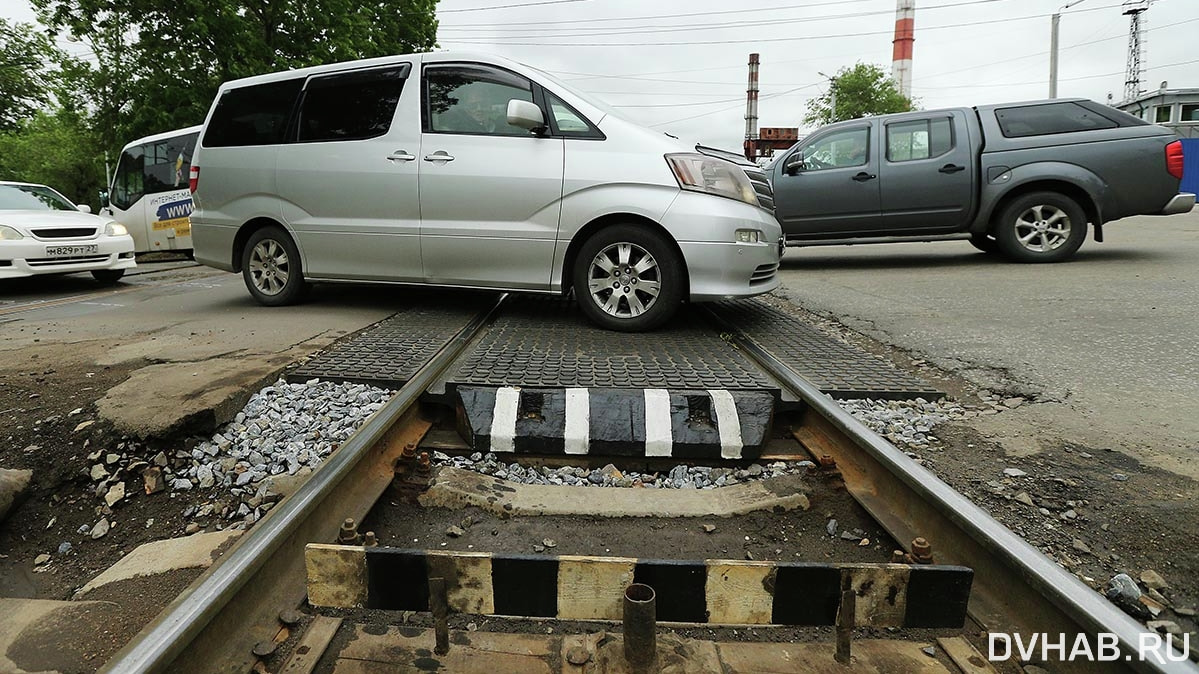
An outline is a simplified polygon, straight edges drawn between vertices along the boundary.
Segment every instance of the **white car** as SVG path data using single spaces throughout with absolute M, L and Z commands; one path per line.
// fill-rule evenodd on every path
M 88 271 L 101 283 L 116 283 L 128 268 L 135 268 L 134 243 L 123 225 L 106 218 L 91 214 L 88 205 L 77 206 L 58 192 L 44 185 L 25 183 L 0 181 L 0 279 L 17 278 L 41 274 L 55 274 Z

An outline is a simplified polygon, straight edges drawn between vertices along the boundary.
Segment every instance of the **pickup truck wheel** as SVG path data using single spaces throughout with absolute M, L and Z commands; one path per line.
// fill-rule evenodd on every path
M 988 234 L 985 233 L 981 234 L 975 234 L 971 236 L 970 243 L 977 249 L 986 253 L 996 253 L 999 251 L 997 240 Z
M 683 298 L 684 280 L 684 266 L 673 246 L 660 233 L 637 225 L 616 225 L 599 231 L 590 237 L 580 249 L 573 268 L 573 286 L 577 302 L 588 319 L 606 329 L 627 332 L 651 330 L 665 322 L 674 314 Z
M 267 226 L 253 233 L 243 250 L 242 263 L 243 277 L 247 288 L 256 301 L 267 306 L 280 306 L 293 304 L 301 300 L 307 289 L 307 285 L 303 277 L 298 249 L 286 231 L 277 226 Z
M 994 232 L 1000 252 L 1015 261 L 1034 263 L 1063 261 L 1073 255 L 1083 243 L 1087 232 L 1087 221 L 1084 212 L 1074 200 L 1056 192 L 1035 192 L 1017 198 L 1003 210 Z

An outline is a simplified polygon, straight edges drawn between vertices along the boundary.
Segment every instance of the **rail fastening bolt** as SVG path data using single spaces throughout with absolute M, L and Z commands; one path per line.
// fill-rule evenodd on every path
M 338 539 L 338 543 L 349 545 L 357 544 L 359 539 L 356 522 L 353 518 L 346 518 L 340 528 Z
M 917 537 L 912 541 L 911 548 L 911 554 L 915 563 L 922 564 L 929 564 L 933 563 L 933 559 L 931 545 L 924 537 Z
M 834 458 L 830 455 L 824 454 L 819 457 L 819 466 L 827 468 L 836 466 L 836 462 Z
M 401 459 L 410 463 L 416 456 L 416 443 L 406 443 L 403 448 L 401 454 Z
M 365 532 L 363 544 L 366 547 L 376 547 L 378 544 L 377 538 L 375 532 L 371 531 Z
M 431 469 L 431 464 L 430 457 L 428 452 L 420 452 L 417 468 L 417 472 L 423 474 L 429 473 Z

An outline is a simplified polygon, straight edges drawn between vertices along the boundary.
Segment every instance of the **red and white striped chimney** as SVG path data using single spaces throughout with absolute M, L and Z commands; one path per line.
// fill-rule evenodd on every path
M 912 58 L 913 54 L 915 0 L 897 0 L 897 6 L 893 46 L 893 62 L 892 77 L 896 82 L 902 95 L 911 98 Z
M 752 160 L 756 159 L 756 148 L 758 137 L 758 106 L 759 84 L 759 53 L 750 53 L 748 66 L 747 107 L 745 117 L 746 122 L 744 150 L 746 158 Z

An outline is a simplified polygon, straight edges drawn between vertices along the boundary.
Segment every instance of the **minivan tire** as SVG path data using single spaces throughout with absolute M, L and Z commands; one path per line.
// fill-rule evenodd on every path
M 1049 263 L 1063 261 L 1072 256 L 1082 244 L 1087 234 L 1087 220 L 1084 211 L 1073 199 L 1057 192 L 1033 192 L 1014 199 L 1004 208 L 996 224 L 994 235 L 1000 251 L 1011 260 L 1028 263 Z
M 91 272 L 94 279 L 99 283 L 103 285 L 115 285 L 124 275 L 126 270 L 122 269 L 113 270 L 107 269 L 105 270 L 95 270 Z
M 307 285 L 303 276 L 301 262 L 297 247 L 288 233 L 279 226 L 268 226 L 255 231 L 250 237 L 242 252 L 242 274 L 247 288 L 256 301 L 267 306 L 283 306 L 299 302 L 306 293 Z
M 575 260 L 572 278 L 576 300 L 581 310 L 588 319 L 606 329 L 625 332 L 636 332 L 650 330 L 661 325 L 672 317 L 683 299 L 686 282 L 684 265 L 674 245 L 662 234 L 644 225 L 623 224 L 607 227 L 590 236 L 581 247 Z M 658 290 L 655 296 L 651 288 Z

